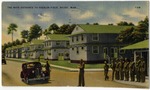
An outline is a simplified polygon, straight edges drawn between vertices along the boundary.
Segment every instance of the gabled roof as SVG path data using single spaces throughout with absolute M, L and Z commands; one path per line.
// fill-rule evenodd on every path
M 28 47 L 30 44 L 30 42 L 25 42 L 27 43 L 23 43 L 22 46 L 23 47 Z
M 48 36 L 47 34 L 48 40 L 69 40 L 69 38 L 67 36 L 69 35 L 65 34 L 49 34 Z
M 6 48 L 6 50 L 11 50 L 12 48 L 13 47 L 10 47 Z
M 32 40 L 30 45 L 34 45 L 43 44 L 44 40 L 39 40 L 35 39 L 37 40 Z
M 149 47 L 149 40 L 146 40 L 139 42 L 125 47 L 121 48 L 121 50 L 125 50 L 134 49 L 148 49 Z
M 82 28 L 85 31 L 85 33 L 120 33 L 122 31 L 128 28 L 130 28 L 134 26 L 116 26 L 116 25 L 85 25 L 85 24 L 79 24 L 78 26 Z M 134 27 L 135 27 L 135 26 Z

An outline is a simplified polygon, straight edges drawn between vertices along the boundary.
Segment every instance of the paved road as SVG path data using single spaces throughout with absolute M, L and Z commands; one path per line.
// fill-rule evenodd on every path
M 20 76 L 21 66 L 22 62 L 8 61 L 7 59 L 7 65 L 2 65 L 2 86 L 71 86 L 76 87 L 78 84 L 78 72 L 70 72 L 62 70 L 52 68 L 51 76 L 51 80 L 47 83 L 41 83 L 35 82 L 35 83 L 31 85 L 25 84 L 25 83 L 21 81 Z M 110 81 L 105 81 L 104 78 L 103 72 L 85 72 L 85 86 L 88 87 L 119 87 L 136 88 L 140 88 L 140 87 L 129 85 L 119 83 L 109 80 Z M 111 77 L 111 75 L 109 72 L 109 76 Z

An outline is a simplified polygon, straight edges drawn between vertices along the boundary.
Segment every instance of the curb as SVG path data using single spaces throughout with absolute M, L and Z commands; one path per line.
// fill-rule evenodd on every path
M 65 70 L 72 72 L 78 72 L 80 70 L 75 68 L 70 68 L 56 65 L 50 64 L 51 66 L 52 67 L 60 69 Z M 18 59 L 14 58 L 16 59 L 12 58 L 7 58 L 5 59 L 14 61 L 25 62 L 31 62 L 31 61 L 23 59 Z M 102 69 L 84 69 L 86 73 L 87 72 L 100 72 L 105 70 Z M 40 62 L 43 64 L 46 64 L 42 62 Z M 111 69 L 110 70 L 111 72 Z

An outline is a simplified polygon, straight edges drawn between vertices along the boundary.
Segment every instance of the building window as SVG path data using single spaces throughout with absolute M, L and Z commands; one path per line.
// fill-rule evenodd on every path
M 77 46 L 76 50 L 77 48 L 77 52 L 75 53 L 79 54 L 79 48 Z
M 59 40 L 58 42 L 57 40 L 56 45 L 60 45 L 61 44 Z
M 82 34 L 81 36 L 81 40 L 83 41 L 84 40 L 84 36 Z
M 74 50 L 74 48 L 71 49 Z
M 99 46 L 92 46 L 92 53 L 94 54 L 98 54 L 99 52 Z
M 111 57 L 117 58 L 118 56 L 118 49 L 114 47 L 112 47 L 110 53 L 111 51 Z
M 76 36 L 76 41 L 78 41 L 78 36 Z
M 84 50 L 84 47 L 81 47 L 82 50 Z
M 92 34 L 92 40 L 94 41 L 98 41 L 99 39 L 99 34 Z
M 66 42 L 66 45 L 69 46 L 69 42 Z
M 108 49 L 109 48 L 105 47 L 103 48 L 104 58 L 105 60 L 108 54 Z
M 74 37 L 72 37 L 72 42 L 74 42 Z

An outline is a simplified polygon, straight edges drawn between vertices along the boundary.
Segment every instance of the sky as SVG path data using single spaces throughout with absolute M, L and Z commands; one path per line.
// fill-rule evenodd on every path
M 137 25 L 139 21 L 144 20 L 145 16 L 149 16 L 149 2 L 147 1 L 87 1 L 71 1 L 73 2 L 66 1 L 60 2 L 62 1 L 56 2 L 57 1 L 50 2 L 46 1 L 28 2 L 10 2 L 6 1 L 8 2 L 2 2 L 2 44 L 6 43 L 11 42 L 11 35 L 7 35 L 7 29 L 10 24 L 13 23 L 17 24 L 18 28 L 17 27 L 17 32 L 14 33 L 14 40 L 19 39 L 21 40 L 21 36 L 20 34 L 22 30 L 30 30 L 31 25 L 37 24 L 41 26 L 43 31 L 44 30 L 50 26 L 51 24 L 55 23 L 60 26 L 64 24 L 86 24 L 87 22 L 92 24 L 94 23 L 98 23 L 101 25 L 106 25 L 110 23 L 116 24 L 117 23 L 121 21 L 125 21 L 135 23 L 133 24 Z

